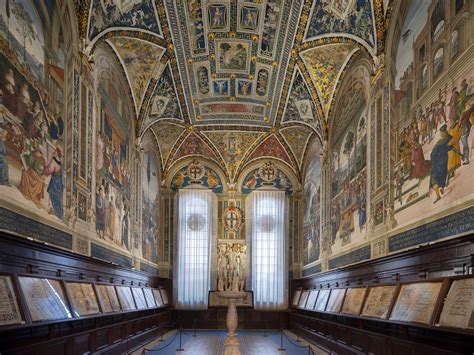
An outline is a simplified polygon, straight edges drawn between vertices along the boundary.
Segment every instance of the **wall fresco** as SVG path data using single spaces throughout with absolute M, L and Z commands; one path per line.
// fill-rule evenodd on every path
M 116 102 L 111 100 L 104 89 L 101 94 L 100 111 L 97 117 L 96 154 L 96 167 L 95 228 L 99 238 L 126 250 L 131 250 L 130 234 L 128 226 L 131 201 L 131 183 L 130 164 L 131 154 L 130 150 L 131 142 L 130 131 L 132 127 L 128 117 L 123 117 L 116 109 Z
M 159 167 L 156 158 L 156 152 L 152 149 L 143 152 L 141 168 L 142 184 L 142 254 L 143 258 L 152 262 L 157 263 L 158 259 L 158 242 L 160 227 L 159 215 L 160 207 L 160 176 Z
M 65 149 L 64 126 L 64 41 L 59 39 L 55 48 L 46 47 L 38 9 L 28 1 L 11 1 L 8 11 L 5 4 L 1 4 L 1 32 L 0 75 L 2 79 L 0 88 L 1 96 L 0 106 L 1 110 L 0 121 L 0 187 L 2 195 L 7 196 L 25 209 L 48 219 L 64 220 L 64 176 L 63 157 Z M 46 61 L 46 49 L 52 53 L 51 61 Z
M 303 241 L 304 245 L 303 254 L 303 264 L 305 265 L 313 262 L 319 259 L 321 234 L 321 165 L 319 153 L 319 145 L 316 141 L 311 148 L 305 173 L 303 191 L 304 212 L 303 219 Z
M 474 187 L 470 180 L 474 172 L 474 166 L 470 163 L 472 156 L 470 137 L 474 114 L 474 68 L 468 66 L 463 70 L 447 67 L 448 52 L 454 53 L 448 60 L 454 60 L 463 49 L 458 42 L 450 42 L 453 31 L 462 32 L 462 28 L 454 27 L 443 12 L 439 12 L 436 1 L 428 1 L 417 7 L 413 4 L 408 8 L 395 60 L 397 70 L 395 78 L 395 120 L 399 121 L 397 156 L 394 171 L 395 196 L 391 210 L 393 214 L 393 225 L 401 226 L 415 221 L 414 216 L 425 218 L 432 214 L 457 205 L 459 200 L 474 196 Z M 430 54 L 424 44 L 428 40 L 442 42 L 444 38 L 452 47 L 440 52 L 443 47 L 433 46 Z M 421 215 L 417 211 L 424 211 Z
M 355 116 L 349 124 L 342 132 L 343 136 L 338 139 L 332 148 L 331 159 L 330 185 L 331 197 L 331 241 L 335 248 L 338 246 L 342 247 L 351 244 L 357 243 L 363 236 L 366 232 L 367 212 L 367 193 L 366 189 L 367 185 L 367 174 L 366 170 L 367 150 L 367 140 L 366 136 L 367 128 L 367 119 L 365 106 L 359 116 Z

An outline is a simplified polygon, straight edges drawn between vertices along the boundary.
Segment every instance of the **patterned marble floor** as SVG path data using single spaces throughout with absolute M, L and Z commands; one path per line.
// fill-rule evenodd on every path
M 181 338 L 183 351 L 177 353 L 176 349 L 179 348 L 179 334 L 175 331 L 170 332 L 164 336 L 165 341 L 161 342 L 155 341 L 147 345 L 145 349 L 151 349 L 144 354 L 150 355 L 158 354 L 163 355 L 179 355 L 183 354 L 202 355 L 225 355 L 225 343 L 226 331 L 199 330 L 196 337 L 193 337 L 191 331 L 182 331 Z M 304 355 L 308 354 L 308 343 L 304 341 L 297 342 L 297 337 L 293 333 L 286 331 L 283 337 L 283 346 L 286 351 L 279 351 L 281 338 L 279 332 L 269 332 L 268 337 L 264 337 L 263 331 L 239 331 L 238 334 L 240 342 L 240 355 Z M 312 346 L 313 352 L 317 355 L 325 355 L 329 353 L 322 349 Z M 133 353 L 133 355 L 143 355 L 143 348 Z

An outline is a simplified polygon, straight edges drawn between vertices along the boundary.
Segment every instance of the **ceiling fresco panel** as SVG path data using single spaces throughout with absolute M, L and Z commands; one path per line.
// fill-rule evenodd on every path
M 376 42 L 374 14 L 372 0 L 342 0 L 336 1 L 320 0 L 316 0 L 313 4 L 305 35 L 305 41 L 309 41 L 318 37 L 340 35 L 351 37 L 372 49 L 376 49 Z
M 208 131 L 210 132 L 202 132 L 212 143 L 221 155 L 226 165 L 227 172 L 231 179 L 234 179 L 238 168 L 242 162 L 244 157 L 247 152 L 264 133 L 260 132 L 250 132 L 228 131 Z
M 313 133 L 310 128 L 306 128 L 301 125 L 285 128 L 280 131 L 281 134 L 290 148 L 297 162 L 299 167 L 301 168 L 307 144 L 311 137 Z
M 216 161 L 221 161 L 217 157 L 215 153 L 204 140 L 195 133 L 194 132 L 190 132 L 180 145 L 176 151 L 174 155 L 172 160 L 173 162 L 177 161 L 182 158 L 189 156 L 193 156 L 197 155 L 212 159 Z
M 339 43 L 337 44 L 330 44 L 313 48 L 302 53 L 301 56 L 308 70 L 326 115 L 328 114 L 337 84 L 340 76 L 346 64 L 352 56 L 358 49 L 354 44 L 346 43 Z
M 151 128 L 152 129 L 159 147 L 162 162 L 161 166 L 164 167 L 168 160 L 170 154 L 173 148 L 178 140 L 182 135 L 185 130 L 185 127 L 176 124 L 163 122 L 158 124 Z
M 154 2 L 153 0 L 113 0 L 109 1 L 101 0 L 93 0 L 91 4 L 88 29 L 88 37 L 91 41 L 102 32 L 112 28 L 129 28 L 151 32 L 159 36 L 163 36 L 161 30 Z
M 136 111 L 139 112 L 144 93 L 146 92 L 150 80 L 155 78 L 159 75 L 160 59 L 164 52 L 164 49 L 150 42 L 128 37 L 113 37 L 107 40 L 117 53 L 126 72 L 133 95 Z
M 282 122 L 284 123 L 294 121 L 301 122 L 309 125 L 319 132 L 320 130 L 320 122 L 318 112 L 310 92 L 298 67 L 296 67 L 294 73 L 290 92 L 288 97 L 285 111 Z
M 180 73 L 192 123 L 202 125 L 209 123 L 216 124 L 250 124 L 270 127 L 272 118 L 271 98 L 281 91 L 282 86 L 277 80 L 284 81 L 284 75 L 276 75 L 279 71 L 284 72 L 285 68 L 280 68 L 278 63 L 284 53 L 283 49 L 292 45 L 285 40 L 293 38 L 297 20 L 297 13 L 292 13 L 294 6 L 299 6 L 300 1 L 286 2 L 279 0 L 243 1 L 238 2 L 209 0 L 180 0 L 166 3 L 169 22 L 174 31 L 173 36 Z M 289 16 L 294 16 L 291 29 L 287 28 Z
M 251 154 L 248 159 L 248 161 L 264 157 L 271 157 L 282 160 L 282 161 L 286 162 L 289 166 L 293 167 L 293 164 L 286 150 L 275 134 L 272 134 L 264 140 Z
M 168 62 L 155 86 L 145 122 L 142 127 L 146 129 L 148 125 L 161 119 L 175 119 L 183 121 L 183 118 L 174 80 L 169 63 Z

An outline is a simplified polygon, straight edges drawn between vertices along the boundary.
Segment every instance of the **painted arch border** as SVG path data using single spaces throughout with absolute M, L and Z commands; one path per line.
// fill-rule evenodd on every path
M 247 162 L 244 166 L 240 171 L 238 177 L 236 181 L 235 188 L 237 192 L 240 192 L 242 188 L 245 179 L 250 172 L 256 168 L 257 168 L 263 163 L 269 161 L 275 164 L 275 166 L 283 172 L 289 178 L 291 183 L 293 187 L 293 191 L 301 191 L 301 185 L 298 176 L 295 172 L 292 167 L 285 162 L 279 159 L 272 157 L 260 157 Z
M 165 175 L 162 186 L 163 187 L 171 190 L 171 185 L 174 178 L 179 171 L 193 161 L 196 160 L 203 164 L 204 166 L 209 168 L 216 172 L 218 176 L 221 180 L 224 194 L 228 191 L 228 182 L 227 177 L 221 166 L 213 160 L 208 158 L 201 155 L 190 155 L 182 158 L 176 161 L 170 166 Z

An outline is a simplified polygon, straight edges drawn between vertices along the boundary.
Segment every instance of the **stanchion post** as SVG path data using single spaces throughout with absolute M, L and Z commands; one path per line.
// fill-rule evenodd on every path
M 163 336 L 163 329 L 161 326 L 160 331 L 160 337 L 158 341 L 158 342 L 162 342 L 164 341 Z
M 300 343 L 301 341 L 301 340 L 298 334 L 297 333 L 297 337 L 296 342 Z
M 286 350 L 283 346 L 283 328 L 281 328 L 280 331 L 281 334 L 280 339 L 280 348 L 277 350 L 281 351 L 285 351 Z
M 180 352 L 183 351 L 185 350 L 182 347 L 182 328 L 180 328 L 179 331 L 179 348 L 175 350 Z

